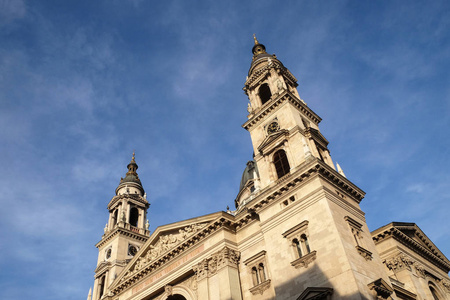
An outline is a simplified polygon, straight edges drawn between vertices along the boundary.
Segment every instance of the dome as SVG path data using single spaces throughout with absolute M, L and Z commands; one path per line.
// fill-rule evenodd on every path
M 245 169 L 242 176 L 239 189 L 239 192 L 243 189 L 248 181 L 257 178 L 259 178 L 259 174 L 257 166 L 255 162 L 256 161 L 248 161 Z

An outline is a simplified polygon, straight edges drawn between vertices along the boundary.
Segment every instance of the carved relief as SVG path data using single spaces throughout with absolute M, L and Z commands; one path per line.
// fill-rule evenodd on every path
M 307 268 L 309 264 L 310 264 L 316 259 L 316 255 L 317 251 L 312 251 L 312 252 L 293 261 L 292 263 L 290 264 L 296 268 L 303 268 L 301 267 Z
M 411 267 L 410 267 L 413 263 L 413 261 L 403 253 L 401 253 L 396 256 L 389 259 L 384 260 L 383 262 L 387 267 L 390 270 L 397 272 L 404 270 L 404 269 L 411 270 Z
M 204 224 L 193 224 L 188 226 L 183 229 L 179 229 L 179 233 L 174 235 L 174 234 L 165 235 L 161 236 L 157 242 L 153 245 L 149 245 L 149 250 L 143 256 L 138 259 L 133 267 L 125 274 L 125 278 L 128 278 L 136 273 L 141 270 L 144 266 L 153 261 L 166 251 L 173 248 L 177 245 L 196 233 L 201 229 L 207 225 L 206 223 Z
M 450 281 L 444 278 L 439 281 L 440 284 L 444 289 L 447 293 L 450 293 Z
M 232 266 L 237 267 L 239 260 L 240 256 L 238 252 L 227 247 L 224 247 L 222 250 L 214 254 L 209 258 L 205 259 L 192 268 L 197 276 L 198 281 L 208 276 L 212 276 L 216 274 L 218 270 L 219 270 L 226 266 Z
M 416 271 L 416 273 L 419 277 L 424 278 L 425 278 L 425 269 L 422 265 L 417 262 L 414 262 L 413 265 Z
M 171 296 L 173 293 L 173 287 L 171 285 L 167 285 L 163 288 L 165 289 L 165 293 L 167 293 L 167 295 Z

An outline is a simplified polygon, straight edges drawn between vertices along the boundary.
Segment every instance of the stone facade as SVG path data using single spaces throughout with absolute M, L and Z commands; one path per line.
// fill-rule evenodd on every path
M 101 241 L 97 244 L 99 255 L 94 292 L 87 300 L 108 299 L 112 300 L 141 299 L 169 300 L 292 299 L 450 299 L 449 261 L 414 223 L 392 223 L 370 233 L 365 220 L 365 215 L 359 205 L 365 193 L 347 179 L 340 167 L 335 168 L 327 147 L 328 142 L 319 129 L 320 117 L 310 109 L 298 94 L 296 79 L 275 55 L 266 54 L 265 47 L 255 39 L 253 58 L 244 89 L 249 98 L 248 119 L 243 126 L 250 134 L 253 143 L 254 161 L 248 163 L 243 176 L 234 211 L 219 212 L 158 227 L 150 236 L 145 221 L 149 204 L 136 172 L 137 166 L 133 158 L 126 177 L 122 181 L 108 207 L 111 215 Z

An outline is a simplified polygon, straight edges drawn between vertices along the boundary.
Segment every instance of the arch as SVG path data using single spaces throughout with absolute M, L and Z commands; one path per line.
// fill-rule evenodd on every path
M 185 297 L 179 294 L 175 294 L 170 296 L 166 299 L 169 300 L 188 300 Z
M 138 210 L 136 207 L 132 207 L 130 210 L 129 221 L 130 225 L 136 227 L 138 226 L 139 211 Z
M 196 299 L 196 298 L 193 292 L 188 288 L 183 285 L 178 285 L 172 287 L 171 291 L 166 290 L 158 299 L 161 300 L 192 300 Z M 171 297 L 175 297 L 176 298 L 171 298 Z
M 290 172 L 290 168 L 286 153 L 284 150 L 279 150 L 273 154 L 273 162 L 279 179 Z
M 302 234 L 300 238 L 302 243 L 305 245 L 306 254 L 307 254 L 311 252 L 310 249 L 309 242 L 307 238 L 306 234 Z
M 298 239 L 294 239 L 293 242 L 293 244 L 297 252 L 299 258 L 303 257 L 302 256 L 302 252 L 300 243 Z
M 115 227 L 115 226 L 118 222 L 118 210 L 117 208 L 114 212 L 113 217 L 113 227 Z
M 438 300 L 445 299 L 441 294 L 436 286 L 431 282 L 428 283 L 429 289 L 434 300 Z
M 261 85 L 258 91 L 258 94 L 260 98 L 262 105 L 263 105 L 271 99 L 272 95 L 272 94 L 269 87 L 267 83 L 265 83 Z

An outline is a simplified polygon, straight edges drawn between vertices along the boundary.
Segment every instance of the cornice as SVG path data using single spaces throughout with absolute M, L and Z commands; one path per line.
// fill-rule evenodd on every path
M 149 238 L 148 236 L 133 232 L 130 230 L 121 227 L 117 227 L 107 234 L 106 236 L 102 237 L 102 240 L 98 242 L 95 246 L 98 248 L 102 247 L 104 245 L 109 241 L 115 236 L 119 234 L 129 237 L 138 241 L 144 242 Z
M 321 118 L 302 102 L 294 95 L 286 90 L 277 97 L 277 98 L 269 101 L 261 107 L 261 109 L 250 119 L 241 126 L 247 130 L 250 130 L 254 126 L 259 124 L 263 121 L 264 117 L 274 110 L 284 102 L 289 102 L 299 109 L 299 110 L 313 122 L 318 125 L 321 120 Z
M 245 83 L 244 91 L 254 88 L 261 80 L 261 79 L 268 75 L 270 69 L 275 69 L 279 73 L 283 74 L 288 79 L 292 82 L 297 85 L 297 80 L 293 74 L 276 58 L 271 58 L 271 63 L 263 66 L 259 68 L 255 68 L 254 70 L 250 69 L 250 75 Z M 264 60 L 268 60 L 267 56 L 261 59 L 261 63 Z M 253 62 L 256 66 L 257 61 Z
M 398 229 L 394 227 L 390 227 L 390 228 L 386 230 L 381 232 L 374 236 L 372 238 L 375 244 L 379 244 L 381 242 L 390 238 L 393 238 L 420 255 L 426 257 L 429 261 L 442 270 L 447 273 L 450 271 L 450 264 L 439 257 L 431 251 L 423 246 L 419 243 L 402 232 Z M 411 229 L 410 227 L 407 229 Z
M 124 194 L 120 195 L 117 195 L 112 198 L 107 207 L 109 211 L 113 207 L 114 207 L 117 202 L 123 199 L 125 199 L 135 201 L 140 204 L 143 204 L 147 209 L 150 205 L 146 199 L 138 194 Z
M 252 201 L 247 204 L 248 210 L 254 210 L 256 213 L 273 202 L 296 185 L 304 181 L 313 176 L 319 176 L 337 186 L 351 196 L 358 204 L 364 197 L 365 193 L 355 185 L 334 170 L 325 163 L 318 159 L 315 158 L 310 161 L 306 161 L 296 172 L 287 175 L 281 178 L 276 182 L 277 184 L 268 188 Z
M 156 259 L 145 265 L 137 271 L 132 273 L 128 278 L 125 278 L 121 281 L 112 284 L 111 289 L 115 295 L 132 285 L 140 281 L 144 277 L 150 274 L 154 271 L 171 262 L 182 255 L 218 230 L 223 228 L 229 230 L 234 231 L 233 216 L 230 215 L 230 219 L 223 216 L 212 222 L 206 226 L 201 230 L 176 246 L 163 253 L 158 257 Z M 130 268 L 129 270 L 134 269 L 136 261 L 142 257 L 135 257 L 129 264 Z

